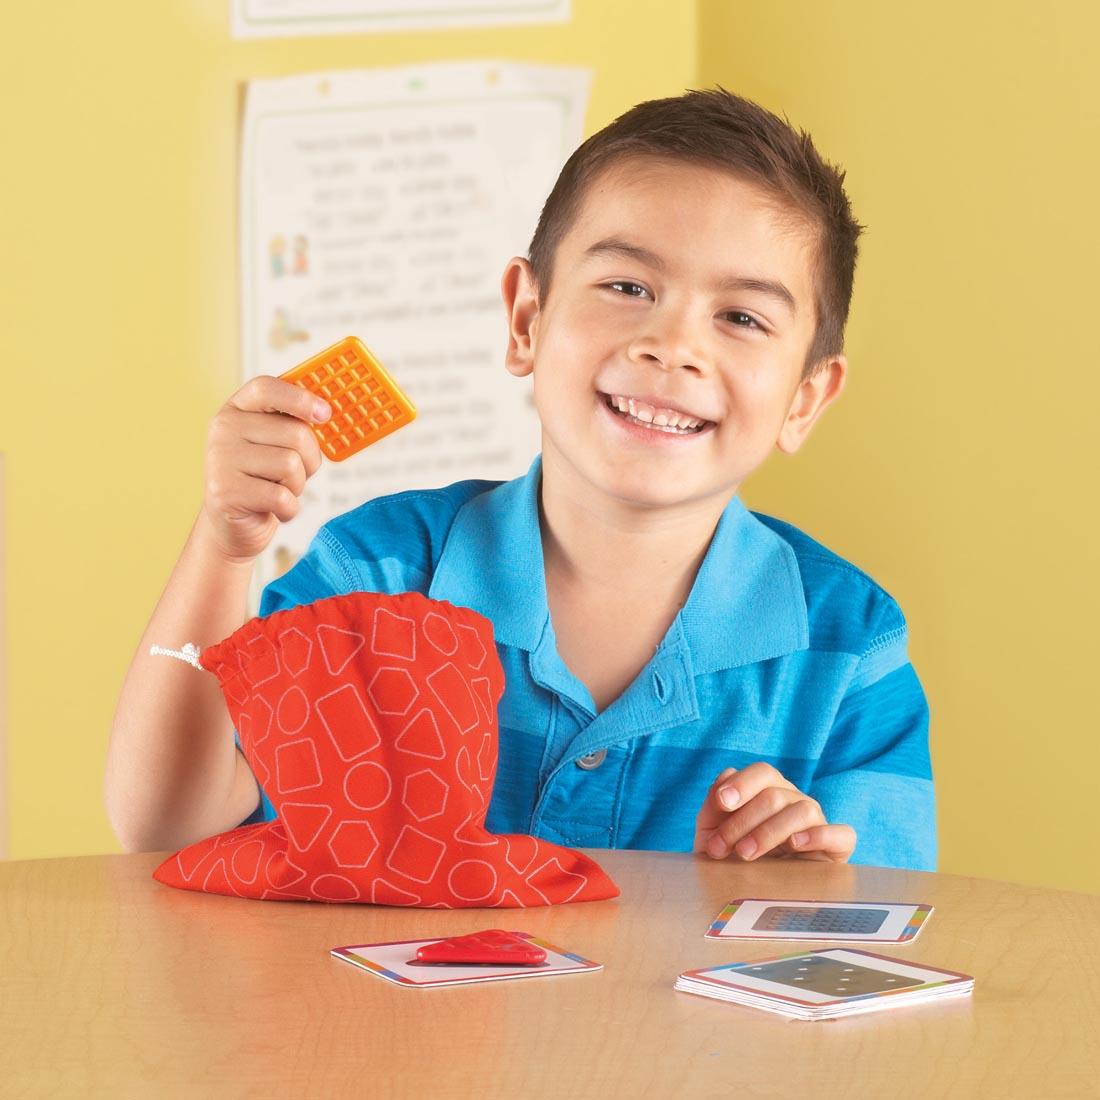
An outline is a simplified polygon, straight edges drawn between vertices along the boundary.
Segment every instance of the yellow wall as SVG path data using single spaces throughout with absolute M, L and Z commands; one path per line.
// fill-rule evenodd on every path
M 1096 63 L 1100 15 L 1091 3 L 1036 5 L 1018 0 L 996 4 L 772 1 L 750 5 L 706 0 L 700 6 L 701 77 L 756 99 L 810 131 L 827 157 L 842 164 L 858 219 L 867 226 L 848 335 L 850 387 L 799 457 L 767 465 L 744 494 L 751 505 L 786 515 L 865 568 L 898 597 L 910 621 L 913 657 L 931 700 L 943 871 L 1100 892 L 1098 657 L 1097 503 L 1100 497 L 1096 418 L 1100 395 L 1096 330 L 1100 242 L 1100 67 Z
M 5 14 L 0 39 L 0 337 L 0 453 L 6 454 L 10 857 L 23 858 L 119 851 L 102 807 L 102 777 L 110 720 L 126 666 L 200 504 L 205 430 L 216 409 L 237 386 L 236 180 L 237 126 L 241 83 L 252 78 L 321 70 L 484 58 L 589 66 L 595 71 L 586 128 L 593 131 L 640 99 L 677 94 L 695 78 L 695 7 L 656 0 L 573 0 L 574 18 L 568 24 L 319 38 L 234 41 L 228 37 L 228 0 L 111 0 L 109 4 L 18 5 Z
M 747 489 L 749 504 L 786 516 L 869 570 L 900 599 L 912 623 L 914 657 L 932 700 L 943 870 L 1100 891 L 1093 802 L 1100 740 L 1091 689 L 1098 587 L 1093 572 L 1098 459 L 1087 421 L 1100 396 L 1088 318 L 1095 295 L 1098 79 L 1087 64 L 1100 19 L 1084 2 L 1038 13 L 1022 2 L 990 5 L 987 19 L 938 0 L 911 10 L 867 0 L 823 4 L 574 0 L 574 21 L 562 26 L 243 42 L 228 39 L 225 0 L 115 0 L 110 5 L 20 6 L 6 20 L 0 51 L 0 145 L 6 166 L 0 189 L 0 319 L 5 329 L 0 451 L 6 454 L 10 855 L 18 859 L 119 850 L 101 809 L 101 777 L 111 713 L 126 664 L 199 504 L 206 423 L 237 383 L 235 173 L 240 83 L 254 76 L 457 58 L 506 58 L 594 67 L 588 133 L 636 101 L 718 81 L 788 115 L 845 167 L 858 218 L 868 225 L 849 334 L 850 390 L 795 461 L 773 460 Z

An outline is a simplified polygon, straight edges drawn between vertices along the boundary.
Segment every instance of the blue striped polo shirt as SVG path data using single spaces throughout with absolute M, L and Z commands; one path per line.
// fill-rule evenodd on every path
M 926 870 L 935 869 L 936 835 L 926 699 L 907 654 L 907 626 L 896 602 L 864 573 L 787 523 L 749 511 L 735 496 L 725 508 L 686 602 L 651 659 L 619 698 L 598 714 L 590 693 L 559 657 L 547 602 L 539 519 L 540 455 L 524 477 L 506 482 L 474 480 L 377 498 L 323 525 L 299 563 L 263 590 L 260 615 L 353 591 L 416 592 L 473 609 L 491 621 L 507 685 L 499 706 L 499 763 L 486 826 L 494 833 L 530 833 L 567 846 L 690 851 L 696 816 L 717 773 L 764 760 L 820 803 L 828 821 L 852 825 L 858 837 L 852 862 Z M 250 822 L 275 819 L 275 810 L 265 793 Z

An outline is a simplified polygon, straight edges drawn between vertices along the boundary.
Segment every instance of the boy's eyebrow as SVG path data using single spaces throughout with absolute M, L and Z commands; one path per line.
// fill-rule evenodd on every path
M 776 280 L 729 274 L 716 281 L 715 288 L 720 291 L 745 290 L 757 291 L 770 296 L 786 306 L 791 314 L 797 313 L 796 299 L 789 289 L 782 283 Z M 585 256 L 615 255 L 637 260 L 663 273 L 667 266 L 660 256 L 646 248 L 612 237 L 597 242 L 585 250 Z

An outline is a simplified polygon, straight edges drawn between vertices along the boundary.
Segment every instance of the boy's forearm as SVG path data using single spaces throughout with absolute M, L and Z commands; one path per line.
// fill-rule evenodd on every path
M 162 850 L 179 847 L 236 825 L 225 818 L 237 766 L 231 723 L 216 677 L 171 658 L 150 655 L 151 644 L 177 649 L 192 641 L 201 649 L 222 640 L 245 622 L 252 563 L 229 563 L 216 552 L 200 513 L 128 668 L 113 721 L 105 771 L 105 803 L 113 830 L 128 850 Z

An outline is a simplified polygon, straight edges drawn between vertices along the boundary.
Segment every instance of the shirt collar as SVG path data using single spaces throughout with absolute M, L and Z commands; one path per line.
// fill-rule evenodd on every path
M 472 498 L 458 510 L 447 537 L 429 589 L 429 596 L 473 609 L 492 621 L 496 642 L 534 652 L 538 645 L 549 616 L 539 519 L 539 489 L 541 478 L 541 455 L 536 455 L 525 477 L 502 483 Z
M 752 514 L 735 496 L 722 514 L 687 601 L 679 616 L 682 635 L 673 626 L 668 639 L 683 636 L 696 674 L 755 663 L 809 647 L 807 608 L 797 561 L 789 544 Z M 546 630 L 549 617 L 539 519 L 539 488 L 541 480 L 541 455 L 536 456 L 524 477 L 501 484 L 471 499 L 459 509 L 448 535 L 429 590 L 430 597 L 472 608 L 492 622 L 497 643 L 536 652 Z
M 790 545 L 733 497 L 722 514 L 681 615 L 685 639 L 691 653 L 696 675 L 763 661 L 808 648 L 809 636 L 807 607 L 797 559 Z

